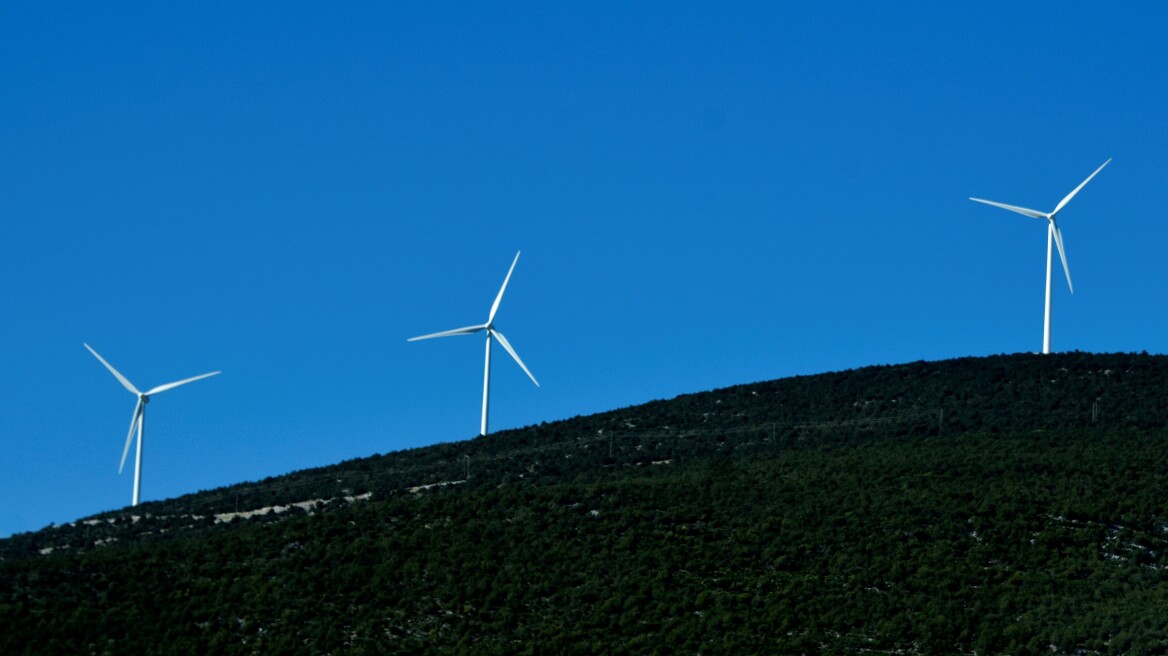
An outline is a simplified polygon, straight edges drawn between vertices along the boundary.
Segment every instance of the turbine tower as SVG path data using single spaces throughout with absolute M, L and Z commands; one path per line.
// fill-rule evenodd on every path
M 89 350 L 115 377 L 126 389 L 137 396 L 138 400 L 132 418 L 119 469 L 119 475 L 122 472 L 129 449 L 134 436 L 135 428 L 137 428 L 137 442 L 135 472 L 132 505 L 136 507 L 139 503 L 143 448 L 145 407 L 151 396 L 180 386 L 185 384 L 221 373 L 216 371 L 158 386 L 146 392 L 141 392 L 126 378 L 104 359 L 92 348 L 88 344 L 84 344 L 85 348 Z
M 1048 232 L 1045 298 L 1043 353 L 1050 354 L 1051 330 L 1052 264 L 1052 243 L 1057 247 L 1070 291 L 1073 295 L 1073 287 L 1068 267 L 1062 235 L 1056 221 L 1056 216 L 1082 188 L 1110 162 L 1111 157 L 1059 202 L 1053 210 L 1049 213 L 978 198 L 970 198 L 970 200 L 990 205 L 1018 213 L 1033 218 L 1048 220 Z
M 488 416 L 491 356 L 492 338 L 496 339 L 512 357 L 538 388 L 539 384 L 502 333 L 495 328 L 493 323 L 508 283 L 519 257 L 518 251 L 490 310 L 487 323 L 410 338 L 406 341 L 415 341 L 440 337 L 471 334 L 482 331 L 486 332 L 485 364 L 484 375 L 481 429 L 480 434 L 485 436 L 488 432 Z

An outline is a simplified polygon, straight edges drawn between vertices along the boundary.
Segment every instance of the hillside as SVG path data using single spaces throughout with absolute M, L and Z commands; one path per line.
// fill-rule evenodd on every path
M 0 541 L 0 650 L 4 653 L 499 653 L 1165 653 L 1168 549 L 1168 356 L 1071 354 L 1015 355 L 875 367 L 738 386 L 436 446 L 376 456 L 116 511 Z

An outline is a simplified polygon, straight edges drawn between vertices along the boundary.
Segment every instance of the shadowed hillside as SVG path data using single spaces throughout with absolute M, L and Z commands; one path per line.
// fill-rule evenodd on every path
M 1165 653 L 1168 549 L 1168 357 L 1075 354 L 1017 355 L 876 367 L 744 385 L 499 433 L 484 438 L 377 456 L 121 510 L 0 541 L 0 649 L 5 653 L 1020 653 Z

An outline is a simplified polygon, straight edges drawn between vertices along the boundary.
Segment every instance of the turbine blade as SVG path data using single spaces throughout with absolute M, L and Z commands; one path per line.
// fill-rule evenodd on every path
M 122 473 L 128 452 L 133 439 L 135 429 L 140 419 L 144 404 L 140 396 L 136 405 L 130 426 L 119 467 L 118 474 Z
M 1081 183 L 1062 200 L 1051 213 L 1051 216 L 1057 215 L 1058 212 L 1096 175 L 1112 160 L 1109 158 L 1085 180 Z
M 516 265 L 521 251 L 518 251 L 516 255 L 505 279 L 495 299 L 490 311 L 487 326 L 492 323 L 500 304 L 509 280 Z
M 478 332 L 486 328 L 486 325 L 477 325 L 473 326 L 469 326 L 457 329 L 440 332 L 416 337 L 408 338 L 407 341 L 415 341 L 433 338 L 458 335 L 471 334 Z
M 140 394 L 139 390 L 132 385 L 126 378 L 104 359 L 92 348 L 87 344 L 83 343 L 86 349 L 90 351 L 117 379 L 127 390 L 136 395 Z
M 158 386 L 145 393 L 148 396 L 163 392 L 185 384 L 222 373 L 220 371 L 216 371 Z
M 1066 257 L 1061 231 L 1053 220 L 1051 222 L 1054 238 L 1066 276 L 1068 283 L 1068 287 L 1073 295 L 1073 286 Z
M 494 329 L 489 329 L 491 334 L 492 334 L 497 338 L 500 343 L 529 377 L 537 387 L 539 387 L 539 383 L 531 373 L 501 332 Z
M 971 197 L 969 200 L 990 205 L 1022 214 L 1026 216 L 1034 218 L 1046 219 L 1049 217 L 1044 213 L 1030 209 L 982 199 Z

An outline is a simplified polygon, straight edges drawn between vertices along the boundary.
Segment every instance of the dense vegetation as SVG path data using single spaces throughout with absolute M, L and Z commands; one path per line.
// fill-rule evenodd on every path
M 880 367 L 746 385 L 501 433 L 485 438 L 378 456 L 141 506 L 0 541 L 0 653 L 499 653 L 1166 653 L 1168 594 L 1168 399 L 1168 357 L 1075 354 L 1021 355 Z

